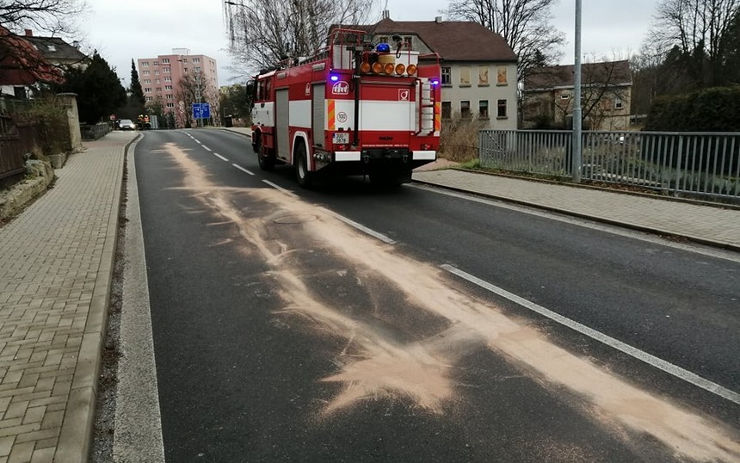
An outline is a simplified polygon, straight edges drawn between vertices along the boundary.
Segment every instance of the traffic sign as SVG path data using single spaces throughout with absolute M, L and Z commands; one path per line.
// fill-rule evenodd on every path
M 193 118 L 197 120 L 198 119 L 210 119 L 210 103 L 193 103 L 192 106 Z

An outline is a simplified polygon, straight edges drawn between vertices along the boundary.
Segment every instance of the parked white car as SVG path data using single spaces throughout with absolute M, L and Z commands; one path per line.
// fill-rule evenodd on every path
M 119 128 L 122 130 L 134 130 L 136 129 L 136 125 L 132 120 L 128 119 L 121 119 L 119 122 Z

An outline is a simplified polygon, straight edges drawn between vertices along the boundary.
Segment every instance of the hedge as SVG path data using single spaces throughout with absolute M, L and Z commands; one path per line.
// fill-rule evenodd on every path
M 683 131 L 696 132 L 740 132 L 740 85 L 731 87 L 719 87 L 709 88 L 687 94 L 657 97 L 647 117 L 644 131 L 662 131 L 679 132 Z

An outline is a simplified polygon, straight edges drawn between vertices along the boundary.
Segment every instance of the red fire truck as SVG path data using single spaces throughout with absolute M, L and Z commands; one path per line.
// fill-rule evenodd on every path
M 440 66 L 437 54 L 420 56 L 418 52 L 405 50 L 399 36 L 395 46 L 385 43 L 373 45 L 365 38 L 363 30 L 335 29 L 331 32 L 326 49 L 314 57 L 298 60 L 258 75 L 254 84 L 256 93 L 253 113 L 253 146 L 262 169 L 270 170 L 279 162 L 294 166 L 298 183 L 307 188 L 317 172 L 334 172 L 347 175 L 367 174 L 374 183 L 401 183 L 411 180 L 411 169 L 435 160 L 439 145 L 440 123 Z

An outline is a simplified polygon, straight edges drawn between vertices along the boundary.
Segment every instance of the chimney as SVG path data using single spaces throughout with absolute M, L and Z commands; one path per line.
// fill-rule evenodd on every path
M 25 36 L 28 37 L 33 37 L 33 33 L 31 29 L 25 29 Z
M 442 16 L 436 16 L 435 18 L 435 22 L 439 24 L 443 23 L 442 22 Z
M 389 10 L 385 9 L 387 10 L 383 10 L 382 15 L 382 19 L 390 19 L 390 15 Z

